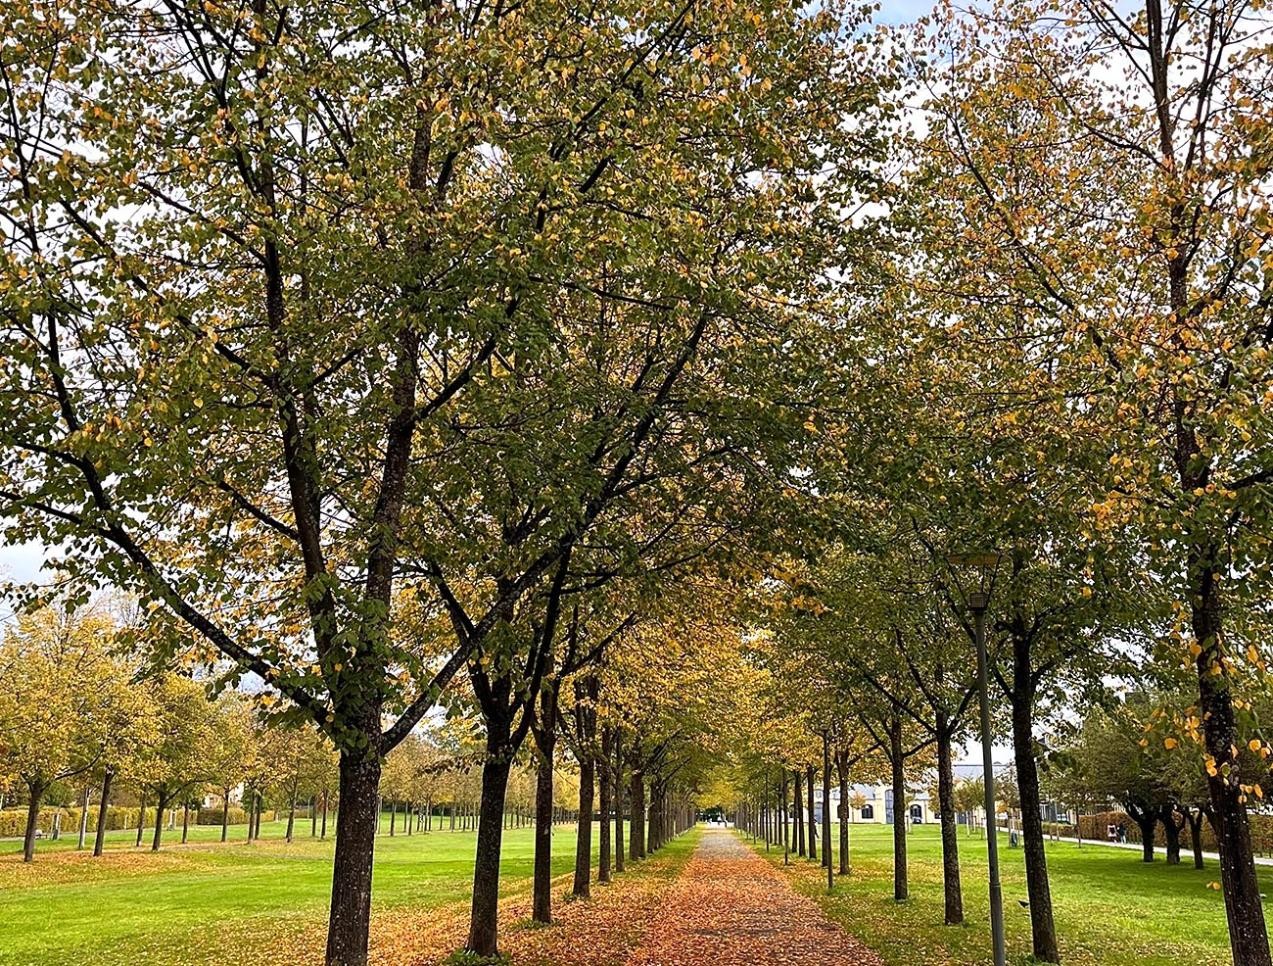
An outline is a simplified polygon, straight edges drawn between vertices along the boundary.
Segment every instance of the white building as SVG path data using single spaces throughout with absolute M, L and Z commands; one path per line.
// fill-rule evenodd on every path
M 888 785 L 852 785 L 849 790 L 848 803 L 849 821 L 854 824 L 892 824 L 894 812 L 892 787 Z M 927 789 L 912 786 L 908 791 L 908 817 L 911 825 L 938 823 L 938 813 Z M 831 792 L 831 805 L 833 818 L 841 814 L 839 788 L 833 785 Z M 821 788 L 815 785 L 815 822 L 821 823 L 822 812 Z

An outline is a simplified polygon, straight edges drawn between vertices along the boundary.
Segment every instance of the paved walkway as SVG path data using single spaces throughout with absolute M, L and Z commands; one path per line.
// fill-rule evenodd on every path
M 812 966 L 880 966 L 879 957 L 827 920 L 814 901 L 796 893 L 776 869 L 740 841 L 733 830 L 708 829 L 639 947 L 629 960 L 629 966 L 783 966 L 796 963 Z
M 1101 839 L 1086 839 L 1080 840 L 1069 837 L 1057 837 L 1047 836 L 1047 842 L 1062 842 L 1078 845 L 1082 847 L 1097 846 L 1128 850 L 1138 853 L 1142 853 L 1142 844 L 1138 842 L 1119 843 Z M 1193 854 L 1192 847 L 1182 844 L 1181 853 L 1181 859 L 1184 864 L 1193 865 Z M 1256 855 L 1254 861 L 1257 866 L 1273 866 L 1273 857 Z M 1210 851 L 1203 851 L 1204 859 L 1218 862 L 1220 854 Z M 1156 855 L 1166 855 L 1166 850 L 1165 846 L 1155 846 Z M 1006 835 L 1006 830 L 1001 829 L 1001 836 Z

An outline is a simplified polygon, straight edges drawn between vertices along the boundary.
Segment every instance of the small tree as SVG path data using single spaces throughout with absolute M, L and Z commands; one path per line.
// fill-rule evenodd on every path
M 138 696 L 130 685 L 126 669 L 108 654 L 114 628 L 100 612 L 44 609 L 20 618 L 17 629 L 0 646 L 0 763 L 0 773 L 13 774 L 27 788 L 28 810 L 23 849 L 24 861 L 33 861 L 40 806 L 52 784 L 89 773 L 106 757 L 118 733 L 135 729 L 144 718 Z

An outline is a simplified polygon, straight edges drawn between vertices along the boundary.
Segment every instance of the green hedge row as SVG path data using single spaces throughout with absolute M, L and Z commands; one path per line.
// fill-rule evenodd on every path
M 61 813 L 61 831 L 63 836 L 79 834 L 80 810 L 76 808 L 45 807 L 40 810 L 38 825 L 47 838 L 51 835 L 56 814 Z M 0 810 L 0 839 L 24 836 L 27 820 L 27 808 Z M 139 808 L 124 806 L 108 806 L 106 830 L 136 829 L 138 822 Z M 220 806 L 190 812 L 191 825 L 221 826 L 222 812 Z M 233 825 L 246 825 L 246 813 L 241 807 L 230 807 L 229 822 Z M 96 806 L 89 806 L 88 829 L 91 834 L 96 832 L 99 810 Z M 282 813 L 268 808 L 262 812 L 262 821 L 275 821 Z M 155 809 L 147 807 L 145 823 L 148 828 L 153 828 Z M 177 828 L 182 824 L 181 808 L 177 807 L 174 815 Z M 298 809 L 298 821 L 302 813 Z

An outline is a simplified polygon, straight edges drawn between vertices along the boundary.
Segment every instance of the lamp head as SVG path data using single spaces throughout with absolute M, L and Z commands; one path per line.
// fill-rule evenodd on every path
M 985 612 L 988 608 L 1002 555 L 993 551 L 978 551 L 951 555 L 947 560 L 968 608 L 974 612 Z

